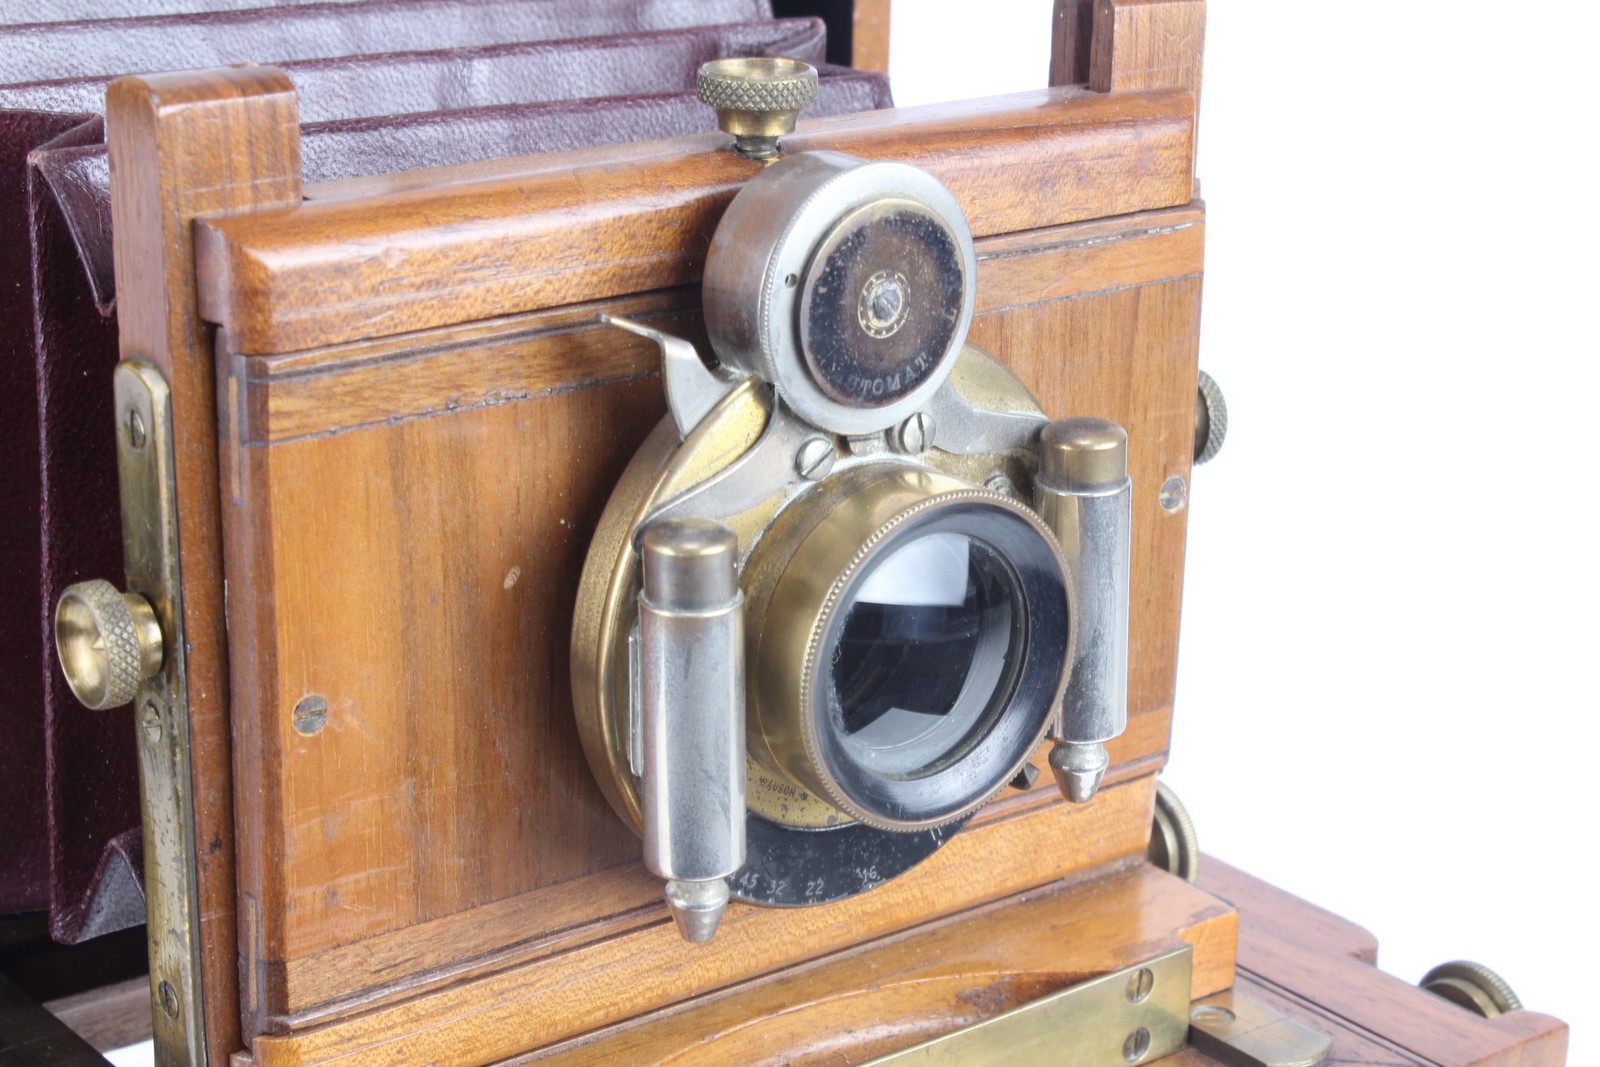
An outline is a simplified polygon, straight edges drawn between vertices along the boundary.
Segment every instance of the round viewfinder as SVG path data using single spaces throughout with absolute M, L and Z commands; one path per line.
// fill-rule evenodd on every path
M 967 285 L 959 242 L 947 224 L 924 206 L 895 198 L 871 203 L 844 216 L 818 247 L 804 283 L 799 312 L 801 349 L 812 379 L 825 395 L 837 402 L 855 407 L 877 408 L 896 403 L 930 379 L 954 348 L 964 306 Z

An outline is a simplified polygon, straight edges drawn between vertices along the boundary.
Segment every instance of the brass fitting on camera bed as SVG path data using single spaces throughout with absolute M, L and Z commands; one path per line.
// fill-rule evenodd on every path
M 57 604 L 54 631 L 61 667 L 76 698 L 94 710 L 132 703 L 140 786 L 152 1015 L 155 1045 L 185 1063 L 202 1063 L 205 1045 L 204 996 L 198 938 L 201 927 L 196 889 L 195 802 L 189 758 L 188 674 L 178 543 L 178 519 L 171 393 L 159 368 L 136 356 L 119 362 L 112 377 L 125 585 L 94 579 L 67 587 Z

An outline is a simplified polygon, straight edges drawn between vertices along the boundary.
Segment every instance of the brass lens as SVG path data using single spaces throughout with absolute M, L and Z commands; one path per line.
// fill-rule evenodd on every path
M 846 472 L 790 508 L 758 547 L 748 572 L 762 588 L 752 601 L 751 689 L 749 739 L 753 757 L 809 792 L 826 797 L 850 818 L 881 829 L 912 831 L 946 823 L 971 812 L 1008 781 L 1039 744 L 1062 689 L 1071 636 L 1065 562 L 1050 532 L 1031 511 L 1006 497 L 922 468 L 882 464 Z

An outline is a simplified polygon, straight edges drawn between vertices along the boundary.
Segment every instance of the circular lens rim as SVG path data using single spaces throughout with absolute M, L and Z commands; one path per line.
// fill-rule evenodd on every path
M 999 493 L 974 488 L 936 494 L 896 514 L 867 540 L 832 585 L 809 637 L 798 699 L 808 762 L 826 798 L 854 820 L 880 829 L 906 831 L 929 829 L 969 815 L 1005 786 L 1042 743 L 1064 688 L 1074 640 L 1067 563 L 1050 529 L 1031 511 Z M 1019 579 L 1025 625 L 1024 646 L 1009 697 L 1000 709 L 984 712 L 991 725 L 976 741 L 964 737 L 965 755 L 925 775 L 910 778 L 878 776 L 850 756 L 843 741 L 831 727 L 831 653 L 858 590 L 877 562 L 916 538 L 935 532 L 961 533 L 985 542 Z

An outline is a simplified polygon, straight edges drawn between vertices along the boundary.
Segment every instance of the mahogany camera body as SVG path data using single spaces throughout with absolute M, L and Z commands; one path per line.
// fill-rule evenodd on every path
M 1379 1048 L 1385 998 L 1345 992 L 1378 981 L 1365 934 L 1216 864 L 1196 886 L 1146 863 L 1157 784 L 1170 736 L 1189 480 L 1196 452 L 1197 355 L 1205 223 L 1193 168 L 1204 5 L 1196 0 L 1064 4 L 1056 88 L 987 100 L 804 122 L 771 162 L 737 152 L 722 133 L 307 186 L 294 87 L 269 66 L 129 77 L 111 86 L 107 112 L 121 340 L 131 412 L 169 429 L 172 538 L 143 588 L 166 639 L 167 659 L 134 699 L 156 756 L 176 733 L 189 741 L 177 767 L 193 881 L 169 899 L 191 932 L 152 954 L 157 1036 L 199 1062 L 279 1065 L 696 1062 L 865 1062 L 1104 975 L 1184 955 L 1180 1043 L 1190 1002 L 1248 994 L 1360 1048 Z M 1131 549 L 1127 560 L 1126 722 L 1089 803 L 1069 803 L 1053 786 L 1049 743 L 904 873 L 874 872 L 870 854 L 816 861 L 811 878 L 850 876 L 866 887 L 825 903 L 775 908 L 733 899 L 703 944 L 680 937 L 619 797 L 599 777 L 574 710 L 574 635 L 586 632 L 580 581 L 611 496 L 636 453 L 673 428 L 654 331 L 714 352 L 719 328 L 702 314 L 701 275 L 730 202 L 752 181 L 810 151 L 918 167 L 949 191 L 971 231 L 974 294 L 966 340 L 1006 370 L 1048 419 L 1091 414 L 1125 429 Z M 1425 997 L 1438 1047 L 1497 1047 L 1507 1063 L 1559 1063 L 1564 1031 L 1531 1012 L 1480 1021 Z M 119 448 L 153 431 L 119 416 Z M 763 426 L 754 423 L 729 449 L 754 448 Z M 1335 992 L 1326 1011 L 1307 989 L 1321 981 Z M 839 457 L 867 447 L 841 432 Z M 1191 1047 L 1172 1062 L 1212 1062 Z M 1421 1050 L 1413 1062 L 1459 1062 Z
M 823 123 L 785 140 L 786 152 L 818 148 L 921 165 L 961 197 L 980 255 L 971 339 L 1005 362 L 1048 408 L 1100 412 L 1127 427 L 1135 495 L 1129 723 L 1096 803 L 1071 809 L 1045 785 L 1000 799 L 912 873 L 846 902 L 798 911 L 735 907 L 711 943 L 685 947 L 658 906 L 659 884 L 638 864 L 639 839 L 602 798 L 575 733 L 566 667 L 571 613 L 591 532 L 626 463 L 665 412 L 654 347 L 595 322 L 597 313 L 625 315 L 682 335 L 700 334 L 697 261 L 726 199 L 757 169 L 710 137 L 643 155 L 634 147 L 506 178 L 319 201 L 203 221 L 196 234 L 200 308 L 217 322 L 218 451 L 236 797 L 235 811 L 242 1001 L 258 1061 L 314 1063 L 328 1040 L 417 1048 L 398 1021 L 430 1012 L 430 1060 L 454 1046 L 497 1056 L 548 1043 L 1097 868 L 1114 869 L 1142 858 L 1171 709 L 1185 515 L 1162 508 L 1157 488 L 1191 464 L 1203 214 L 1191 201 L 1192 97 L 1181 90 L 1110 96 L 1049 92 L 978 108 L 935 109 L 916 124 Z M 1156 891 L 1168 940 L 1185 930 L 1200 944 L 1200 991 L 1229 984 L 1232 909 L 1164 877 Z M 279 118 L 278 141 L 295 132 L 288 88 L 252 71 L 231 111 Z M 1015 959 L 1002 973 L 1058 974 L 1059 962 Z M 313 699 L 327 720 L 309 731 L 296 709 Z M 1069 895 L 1049 922 L 1071 924 L 1078 909 Z M 918 1027 L 940 1025 L 923 1002 Z

